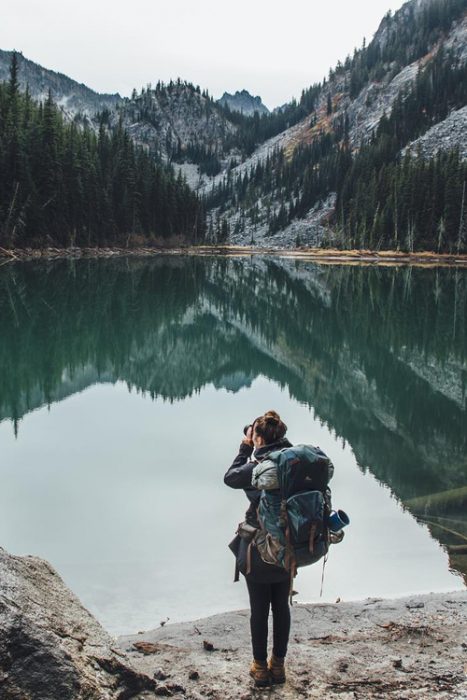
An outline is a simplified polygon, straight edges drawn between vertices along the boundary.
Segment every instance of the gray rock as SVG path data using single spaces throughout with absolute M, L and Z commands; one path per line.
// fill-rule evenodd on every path
M 141 697 L 140 693 L 156 690 L 157 684 L 153 679 L 135 669 L 122 652 L 113 650 L 114 641 L 65 585 L 53 568 L 40 558 L 11 556 L 0 547 L 0 675 L 1 683 L 0 696 L 2 700 L 118 700 Z
M 460 157 L 463 161 L 467 160 L 467 105 L 458 110 L 453 110 L 446 119 L 430 128 L 425 134 L 407 146 L 403 151 L 404 154 L 408 151 L 423 158 L 434 158 L 439 151 L 443 151 L 458 148 Z
M 269 234 L 269 226 L 265 220 L 254 226 L 247 219 L 243 220 L 241 230 L 237 233 L 231 234 L 229 242 L 240 245 L 248 245 L 253 243 L 257 248 L 290 248 L 303 246 L 308 247 L 317 247 L 330 236 L 329 220 L 333 215 L 335 210 L 336 194 L 331 192 L 325 201 L 317 201 L 303 219 L 296 219 L 285 228 L 272 235 Z M 237 212 L 231 216 L 229 220 L 230 229 L 234 232 L 237 223 L 240 219 Z

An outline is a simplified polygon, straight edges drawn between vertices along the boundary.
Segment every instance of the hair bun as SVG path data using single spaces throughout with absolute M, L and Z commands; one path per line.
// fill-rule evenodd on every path
M 287 430 L 287 427 L 276 411 L 269 410 L 254 421 L 254 432 L 264 439 L 265 444 L 272 444 L 283 438 Z
M 266 411 L 263 415 L 256 419 L 254 423 L 255 428 L 254 429 L 256 434 L 263 438 L 265 444 L 269 445 L 283 438 L 287 431 L 287 426 L 281 419 L 280 415 L 275 411 Z
M 269 411 L 268 411 L 264 414 L 264 418 L 269 421 L 276 422 L 280 422 L 280 417 L 278 413 L 272 410 Z

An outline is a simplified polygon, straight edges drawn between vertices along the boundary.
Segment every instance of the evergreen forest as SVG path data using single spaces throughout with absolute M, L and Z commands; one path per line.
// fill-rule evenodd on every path
M 135 145 L 121 125 L 112 130 L 107 129 L 102 121 L 97 131 L 85 126 L 65 122 L 50 95 L 43 104 L 36 104 L 28 94 L 19 91 L 16 54 L 13 55 L 9 82 L 0 84 L 0 245 L 4 247 L 17 246 L 102 246 L 156 243 L 174 237 L 192 242 L 201 241 L 204 235 L 205 217 L 201 201 L 171 168 L 155 161 L 154 157 Z

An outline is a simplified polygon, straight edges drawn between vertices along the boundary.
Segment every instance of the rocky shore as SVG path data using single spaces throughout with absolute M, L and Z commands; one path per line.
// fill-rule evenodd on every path
M 154 693 L 157 684 L 154 679 L 137 671 L 118 648 L 113 640 L 66 586 L 48 562 L 35 557 L 19 557 L 10 555 L 0 547 L 0 700 L 121 700 L 142 697 L 139 693 L 144 690 Z
M 18 261 L 68 259 L 82 259 L 124 257 L 148 257 L 160 255 L 187 255 L 210 256 L 216 255 L 233 256 L 269 255 L 299 259 L 327 264 L 392 265 L 409 265 L 429 267 L 444 266 L 467 267 L 467 254 L 459 253 L 438 253 L 434 251 L 406 252 L 398 251 L 348 250 L 302 247 L 294 248 L 277 246 L 263 247 L 224 244 L 226 245 L 190 245 L 164 248 L 158 247 L 140 247 L 128 248 L 120 247 L 80 248 L 76 247 L 64 248 L 0 248 L 0 266 L 9 262 Z
M 251 655 L 247 611 L 231 612 L 192 622 L 160 626 L 154 630 L 113 640 L 66 586 L 49 564 L 39 558 L 12 556 L 0 548 L 0 700 L 124 700 L 163 697 L 184 698 L 188 700 L 228 700 L 318 698 L 346 700 L 377 698 L 404 700 L 409 698 L 464 700 L 467 696 L 467 591 L 417 596 L 394 600 L 369 599 L 361 602 L 294 606 L 287 682 L 284 686 L 259 691 L 254 689 L 247 673 Z

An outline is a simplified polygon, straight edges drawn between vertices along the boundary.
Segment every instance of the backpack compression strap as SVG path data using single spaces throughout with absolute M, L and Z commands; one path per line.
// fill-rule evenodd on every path
M 293 603 L 293 583 L 294 579 L 297 574 L 297 569 L 295 555 L 290 539 L 290 531 L 286 499 L 283 498 L 281 502 L 281 518 L 285 525 L 286 552 L 284 564 L 285 568 L 289 573 L 290 578 L 289 581 L 289 602 L 291 606 Z

